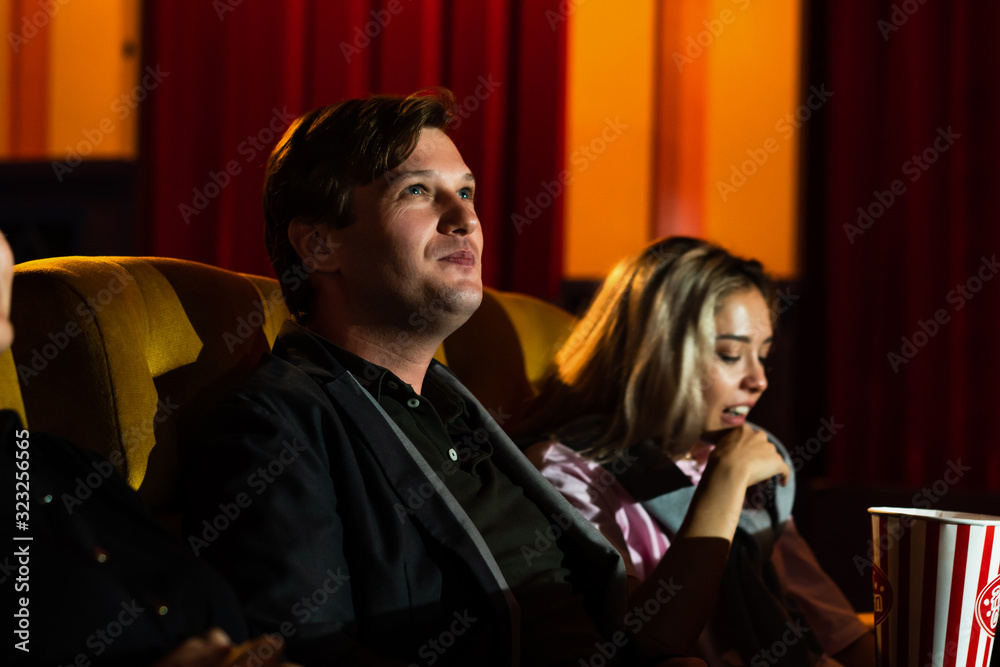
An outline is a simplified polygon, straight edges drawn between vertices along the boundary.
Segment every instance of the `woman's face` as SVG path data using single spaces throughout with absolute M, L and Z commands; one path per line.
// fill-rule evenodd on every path
M 715 316 L 716 335 L 713 354 L 708 364 L 702 387 L 704 400 L 707 411 L 704 427 L 706 435 L 740 426 L 767 386 L 764 364 L 770 351 L 773 335 L 768 307 L 761 293 L 755 287 L 728 295 Z

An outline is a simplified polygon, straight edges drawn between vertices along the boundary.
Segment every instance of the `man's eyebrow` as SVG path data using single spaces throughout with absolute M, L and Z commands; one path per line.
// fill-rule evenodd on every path
M 391 184 L 403 179 L 412 177 L 419 178 L 428 178 L 440 173 L 434 170 L 410 170 L 412 171 L 391 172 L 387 173 L 386 178 L 389 184 Z M 476 179 L 472 173 L 468 171 L 462 178 L 466 181 L 474 183 Z
M 732 340 L 749 344 L 751 342 L 749 336 L 732 334 L 721 334 L 716 337 L 716 340 Z M 763 344 L 765 344 L 773 342 L 773 335 L 763 341 Z

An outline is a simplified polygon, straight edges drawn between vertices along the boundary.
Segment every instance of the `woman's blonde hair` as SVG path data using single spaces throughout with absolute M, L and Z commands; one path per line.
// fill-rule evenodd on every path
M 526 433 L 560 435 L 560 429 L 583 416 L 605 416 L 599 436 L 581 451 L 597 461 L 608 461 L 629 447 L 648 439 L 658 439 L 669 455 L 684 453 L 697 441 L 704 421 L 703 386 L 714 349 L 715 315 L 727 295 L 755 288 L 768 300 L 770 285 L 758 261 L 740 259 L 708 242 L 684 237 L 673 237 L 656 242 L 638 254 L 620 261 L 608 276 L 587 311 L 557 355 L 542 391 L 530 408 L 522 430 Z

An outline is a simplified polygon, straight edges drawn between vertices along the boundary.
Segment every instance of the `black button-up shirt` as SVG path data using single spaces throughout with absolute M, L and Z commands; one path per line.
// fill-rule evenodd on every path
M 568 582 L 569 572 L 562 565 L 564 554 L 552 538 L 561 533 L 557 517 L 547 517 L 492 461 L 494 435 L 471 415 L 463 398 L 428 374 L 421 395 L 387 369 L 367 361 L 325 340 L 336 358 L 374 398 L 412 443 L 460 504 L 482 536 L 522 610 L 522 664 L 577 664 L 581 657 L 588 659 L 604 640 Z

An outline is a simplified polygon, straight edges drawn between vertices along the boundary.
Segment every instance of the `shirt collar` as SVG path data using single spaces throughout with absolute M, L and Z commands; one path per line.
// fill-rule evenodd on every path
M 388 369 L 367 360 L 343 348 L 322 336 L 315 335 L 327 350 L 377 401 L 381 400 L 383 393 L 388 393 L 404 400 L 415 395 L 411 385 L 406 383 Z M 464 398 L 428 372 L 424 379 L 424 398 L 431 403 L 446 426 L 467 412 Z

